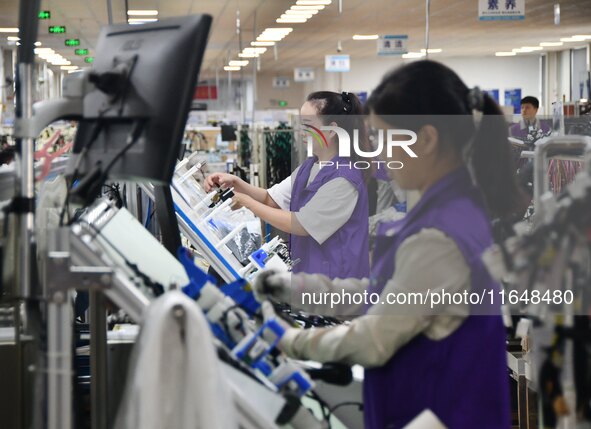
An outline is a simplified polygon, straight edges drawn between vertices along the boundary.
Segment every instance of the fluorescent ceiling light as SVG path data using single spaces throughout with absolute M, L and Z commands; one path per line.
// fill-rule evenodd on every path
M 19 29 L 18 28 L 8 27 L 1 27 L 0 29 L 0 33 L 18 33 L 19 31 Z
M 318 10 L 312 10 L 314 9 L 306 10 L 297 10 L 289 9 L 285 11 L 285 14 L 290 15 L 314 15 L 318 13 Z
M 65 61 L 50 61 L 51 64 L 57 66 L 67 66 L 71 65 L 71 62 L 67 60 L 63 60 Z
M 158 11 L 156 10 L 128 10 L 126 15 L 133 16 L 156 16 L 158 15 Z
M 271 46 L 275 45 L 275 42 L 270 42 L 272 41 L 267 42 L 255 41 L 253 42 L 251 42 L 251 46 L 259 47 L 262 46 Z
M 309 5 L 330 5 L 332 0 L 298 0 L 297 2 L 296 0 L 296 5 L 308 6 Z
M 280 23 L 286 24 L 293 23 L 304 23 L 308 20 L 306 19 L 285 18 L 279 18 L 275 20 L 277 21 L 275 22 Z
M 53 53 L 55 52 L 53 49 L 49 48 L 35 48 L 34 51 L 37 54 L 49 53 Z
M 561 42 L 541 42 L 540 45 L 542 47 L 554 47 L 561 46 L 565 43 Z
M 540 51 L 544 49 L 541 47 L 533 47 L 523 46 L 525 47 L 511 49 L 513 52 L 518 53 L 528 53 L 536 51 Z
M 286 27 L 271 27 L 265 29 L 262 34 L 270 33 L 277 34 L 287 34 L 294 30 L 292 29 L 294 28 Z
M 128 18 L 128 23 L 131 24 L 139 24 L 158 21 L 158 19 L 156 18 Z
M 572 36 L 574 37 L 561 38 L 560 41 L 563 42 L 579 42 L 584 41 L 587 39 L 583 37 L 578 37 Z
M 77 66 L 67 65 L 65 66 L 61 66 L 60 69 L 63 70 L 76 70 L 80 67 Z
M 325 6 L 323 5 L 309 5 L 304 6 L 300 5 L 296 5 L 291 7 L 292 10 L 321 10 L 325 8 Z
M 421 58 L 425 56 L 425 54 L 424 53 L 416 52 L 409 52 L 407 53 L 402 55 L 402 58 L 408 59 L 412 59 Z
M 439 48 L 429 48 L 428 51 L 429 54 L 436 53 L 441 53 L 443 50 Z M 420 52 L 423 54 L 425 54 L 425 49 L 421 49 Z
M 224 71 L 239 71 L 240 69 L 240 67 L 236 66 L 224 66 Z
M 237 55 L 241 58 L 257 58 L 259 55 L 260 54 L 252 53 L 240 53 Z
M 261 47 L 247 47 L 243 49 L 243 53 L 251 53 L 262 54 L 266 52 L 267 50 L 267 48 Z
M 507 56 L 514 56 L 517 54 L 514 52 L 505 52 L 499 51 L 501 52 L 496 52 L 495 55 L 496 56 L 502 57 Z
M 285 36 L 281 36 L 266 35 L 262 35 L 258 37 L 257 36 L 257 41 L 272 42 L 277 42 L 282 40 Z
M 18 41 L 21 39 L 17 36 L 8 36 L 7 39 L 9 41 Z
M 378 39 L 379 35 L 375 34 L 367 35 L 356 34 L 352 36 L 353 40 L 374 40 Z
M 297 20 L 304 19 L 308 19 L 312 18 L 313 15 L 311 14 L 304 14 L 294 15 L 286 14 L 282 14 L 280 18 L 283 19 L 299 19 Z
M 232 60 L 227 64 L 230 66 L 236 66 L 241 67 L 245 66 L 249 64 L 249 61 L 247 60 Z
M 34 43 L 35 44 L 33 45 L 38 47 L 42 45 L 43 44 L 39 41 L 38 41 Z
M 575 35 L 571 37 L 574 39 L 587 40 L 591 40 L 591 35 Z

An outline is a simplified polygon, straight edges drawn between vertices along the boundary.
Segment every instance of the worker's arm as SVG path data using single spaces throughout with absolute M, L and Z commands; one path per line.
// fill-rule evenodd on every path
M 248 195 L 256 201 L 275 208 L 279 207 L 268 194 L 267 190 L 251 185 L 240 178 L 234 175 L 226 173 L 214 173 L 206 177 L 204 184 L 204 190 L 209 193 L 217 187 L 224 188 L 222 189 L 233 188 L 237 192 Z
M 398 251 L 395 260 L 397 270 L 380 295 L 378 304 L 371 306 L 367 314 L 355 319 L 348 325 L 341 325 L 333 328 L 289 329 L 280 341 L 280 346 L 288 355 L 300 359 L 309 359 L 321 362 L 338 361 L 372 367 L 383 365 L 402 347 L 420 333 L 436 340 L 445 338 L 455 331 L 462 323 L 469 311 L 468 306 L 459 306 L 447 309 L 443 314 L 433 314 L 427 307 L 392 304 L 387 304 L 388 294 L 406 294 L 420 292 L 439 292 L 444 291 L 451 293 L 470 289 L 470 271 L 461 253 L 453 241 L 437 230 L 424 230 L 404 241 Z
M 237 209 L 245 207 L 252 211 L 256 216 L 280 230 L 290 234 L 302 236 L 308 235 L 307 231 L 301 225 L 296 216 L 292 212 L 271 206 L 259 201 L 248 195 L 236 192 L 232 198 L 232 208 Z M 269 197 L 271 201 L 273 200 Z
M 255 295 L 259 301 L 271 298 L 276 301 L 288 303 L 294 308 L 302 310 L 312 314 L 321 314 L 325 316 L 355 316 L 363 313 L 365 308 L 363 302 L 348 300 L 342 300 L 338 303 L 328 302 L 310 298 L 314 296 L 319 297 L 328 296 L 328 294 L 338 294 L 351 297 L 358 294 L 363 294 L 369 286 L 369 279 L 348 278 L 344 279 L 331 279 L 324 275 L 302 273 L 294 274 L 287 272 L 271 272 L 263 273 L 255 278 L 254 287 Z

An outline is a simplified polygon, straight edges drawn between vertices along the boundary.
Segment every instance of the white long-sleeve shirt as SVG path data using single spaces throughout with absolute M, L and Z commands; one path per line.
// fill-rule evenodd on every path
M 293 329 L 287 331 L 280 344 L 285 352 L 295 358 L 315 360 L 320 362 L 337 361 L 369 367 L 381 366 L 389 360 L 395 352 L 417 335 L 421 333 L 434 340 L 443 339 L 455 331 L 468 314 L 469 308 L 464 305 L 450 307 L 442 314 L 434 314 L 427 308 L 412 308 L 395 304 L 373 305 L 365 315 L 363 304 L 332 307 L 325 305 L 302 305 L 303 292 L 316 293 L 338 292 L 363 293 L 369 285 L 369 279 L 339 279 L 331 280 L 325 276 L 316 274 L 298 274 L 292 276 L 292 305 L 312 313 L 330 315 L 363 315 L 353 319 L 351 323 L 329 328 L 315 328 L 303 330 Z M 437 292 L 444 290 L 450 293 L 470 290 L 470 269 L 454 241 L 437 229 L 425 229 L 407 238 L 399 247 L 395 256 L 395 271 L 392 278 L 387 282 L 380 296 L 380 301 L 385 302 L 388 293 Z

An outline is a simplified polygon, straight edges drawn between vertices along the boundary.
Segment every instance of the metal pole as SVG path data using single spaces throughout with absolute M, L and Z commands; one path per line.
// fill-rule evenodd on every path
M 90 327 L 91 334 L 90 343 L 91 387 L 91 429 L 107 429 L 107 345 L 106 322 L 106 313 L 104 305 L 104 297 L 100 291 L 89 291 Z
M 15 306 L 15 326 L 19 371 L 19 379 L 17 391 L 20 396 L 20 428 L 41 427 L 44 401 L 42 376 L 39 370 L 39 344 L 42 329 L 41 314 L 38 302 L 34 300 L 37 290 L 33 291 L 34 282 L 33 271 L 34 197 L 34 139 L 20 128 L 21 137 L 17 139 L 16 173 L 18 178 L 13 206 L 17 222 L 15 230 L 19 238 L 18 252 L 16 252 L 16 275 L 14 291 L 18 300 Z M 18 49 L 18 65 L 16 69 L 16 117 L 19 122 L 25 123 L 32 118 L 33 91 L 34 44 L 37 38 L 38 16 L 41 0 L 21 0 L 19 11 L 19 27 L 20 45 Z
M 48 429 L 72 429 L 72 423 L 72 321 L 73 317 L 68 292 L 55 292 L 53 301 L 48 304 L 48 324 L 51 328 L 48 333 L 48 385 L 47 389 L 48 409 Z
M 113 20 L 112 5 L 112 0 L 107 0 L 107 7 L 108 23 L 109 25 L 113 24 Z
M 219 109 L 220 107 L 220 102 L 219 102 L 221 94 L 220 87 L 219 70 L 216 66 L 215 73 L 215 83 L 218 94 L 216 97 L 216 109 Z
M 251 130 L 254 126 L 255 120 L 255 113 L 257 97 L 257 69 L 258 57 L 253 58 L 252 67 L 252 89 L 253 93 L 252 112 L 252 119 Z M 256 40 L 257 35 L 256 30 L 256 11 L 255 9 L 253 20 L 253 40 Z
M 426 0 L 426 18 L 425 45 L 425 58 L 428 59 L 429 53 L 429 40 L 430 30 L 429 26 L 430 6 L 430 0 Z

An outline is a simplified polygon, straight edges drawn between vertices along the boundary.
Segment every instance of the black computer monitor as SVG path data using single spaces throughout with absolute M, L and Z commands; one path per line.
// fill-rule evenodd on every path
M 212 18 L 206 14 L 161 20 L 141 25 L 116 24 L 102 28 L 98 42 L 90 79 L 97 87 L 84 98 L 84 118 L 80 123 L 67 173 L 82 185 L 79 190 L 74 183 L 72 192 L 85 195 L 84 185 L 89 188 L 90 194 L 97 190 L 96 184 L 107 179 L 114 180 L 147 181 L 158 184 L 170 184 L 177 156 L 180 152 L 182 137 L 206 45 Z
M 236 131 L 237 131 L 236 126 L 232 125 L 221 124 L 221 140 L 225 142 L 230 142 L 235 141 L 237 140 Z

